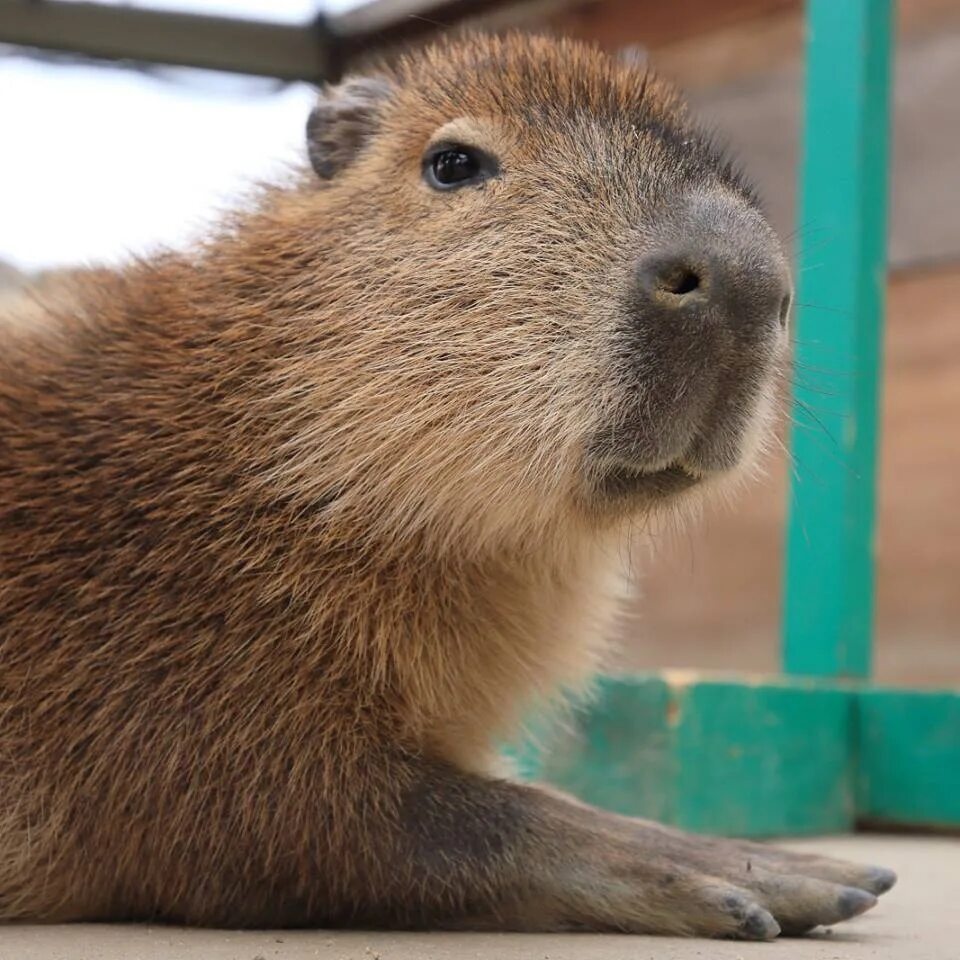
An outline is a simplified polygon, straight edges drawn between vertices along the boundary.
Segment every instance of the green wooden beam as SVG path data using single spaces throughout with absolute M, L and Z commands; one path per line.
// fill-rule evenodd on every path
M 960 691 L 942 692 L 865 689 L 856 684 L 808 679 L 729 677 L 669 672 L 664 674 L 601 678 L 596 697 L 570 721 L 553 729 L 542 727 L 512 756 L 523 779 L 546 781 L 594 805 L 628 815 L 646 817 L 697 832 L 750 837 L 796 836 L 846 831 L 858 824 L 960 829 Z
M 784 668 L 791 674 L 865 678 L 870 671 L 873 600 L 874 508 L 878 425 L 877 418 L 886 260 L 887 185 L 891 40 L 891 1 L 883 0 L 808 0 L 804 146 L 801 181 L 800 244 L 792 448 L 795 470 L 789 506 L 784 613 Z
M 621 813 L 650 818 L 696 832 L 758 837 L 817 834 L 850 830 L 855 819 L 855 789 L 853 703 L 851 692 L 816 682 L 709 678 L 679 674 L 644 677 L 609 677 L 601 680 L 596 701 L 573 723 L 550 735 L 542 732 L 516 756 L 523 778 L 549 782 L 592 804 Z
M 946 827 L 956 830 L 960 825 L 960 692 L 936 692 L 871 689 L 858 696 L 859 758 L 858 795 L 858 818 L 867 825 Z

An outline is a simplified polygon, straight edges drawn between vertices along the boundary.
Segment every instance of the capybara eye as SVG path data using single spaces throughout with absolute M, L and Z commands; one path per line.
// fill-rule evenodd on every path
M 423 171 L 426 182 L 433 188 L 439 190 L 451 190 L 470 184 L 476 184 L 496 174 L 496 164 L 482 152 L 472 147 L 455 144 L 432 147 L 425 157 Z

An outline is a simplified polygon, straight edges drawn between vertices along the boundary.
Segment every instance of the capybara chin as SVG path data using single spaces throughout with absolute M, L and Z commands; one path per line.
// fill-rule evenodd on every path
M 527 712 L 582 686 L 601 655 L 622 538 L 639 517 L 682 509 L 740 472 L 762 442 L 789 310 L 790 286 L 783 253 L 744 180 L 692 124 L 678 95 L 652 75 L 580 44 L 517 36 L 455 38 L 324 91 L 308 122 L 309 168 L 224 222 L 202 246 L 57 283 L 0 326 L 0 916 L 9 920 L 151 919 L 206 925 L 352 925 L 540 930 L 588 929 L 768 938 L 861 913 L 894 881 L 890 872 L 689 835 L 587 807 L 552 790 L 512 781 L 498 771 L 496 750 Z

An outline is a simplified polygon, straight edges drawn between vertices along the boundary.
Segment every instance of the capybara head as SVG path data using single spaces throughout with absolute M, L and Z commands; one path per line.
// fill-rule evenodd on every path
M 316 324 L 311 346 L 284 372 L 305 420 L 285 467 L 314 490 L 335 491 L 342 510 L 352 503 L 370 520 L 453 531 L 470 524 L 476 538 L 555 526 L 560 518 L 594 525 L 688 499 L 751 461 L 768 419 L 772 382 L 785 344 L 791 287 L 783 252 L 746 182 L 693 122 L 673 89 L 649 73 L 581 44 L 515 36 L 451 40 L 324 91 L 307 124 L 312 178 L 298 194 L 295 231 L 301 245 L 297 288 L 299 324 Z M 310 261 L 310 236 L 332 237 Z

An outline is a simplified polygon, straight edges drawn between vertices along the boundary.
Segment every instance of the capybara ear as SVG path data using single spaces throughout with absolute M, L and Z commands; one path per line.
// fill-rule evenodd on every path
M 381 108 L 394 90 L 391 84 L 385 77 L 356 77 L 324 89 L 307 122 L 307 134 L 308 152 L 313 168 L 322 179 L 330 179 L 347 166 L 360 151 L 376 129 Z

